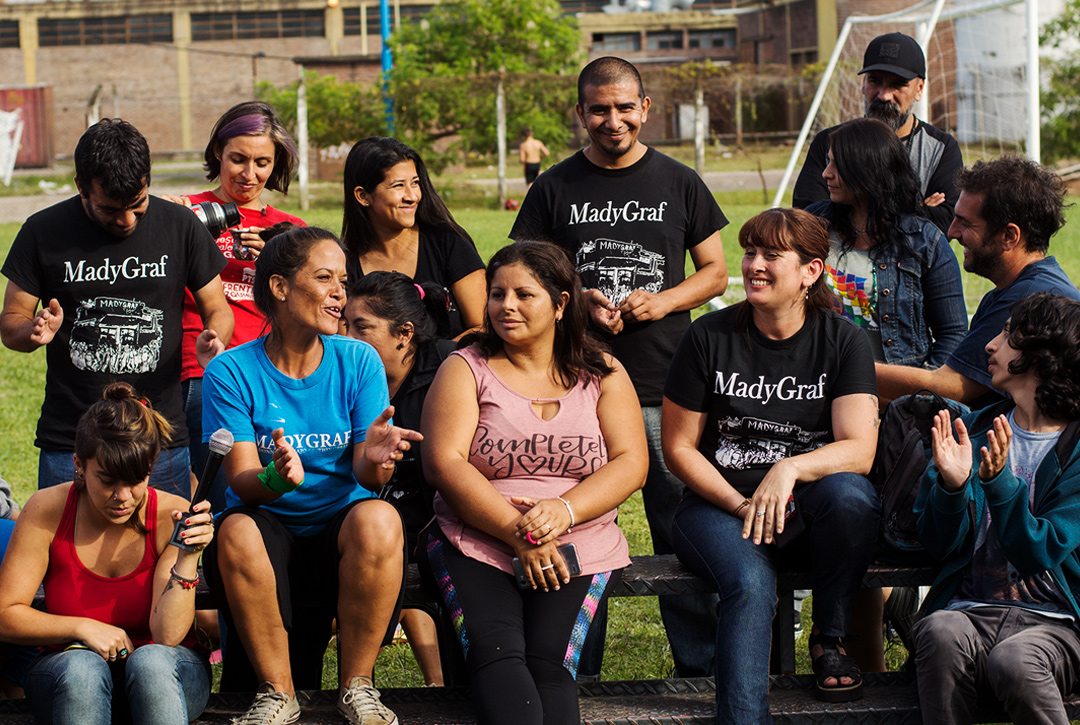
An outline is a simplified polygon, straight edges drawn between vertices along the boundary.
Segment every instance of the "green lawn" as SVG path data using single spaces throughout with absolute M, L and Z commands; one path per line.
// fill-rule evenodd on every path
M 12 483 L 17 500 L 23 504 L 36 487 L 37 452 L 32 443 L 43 393 L 44 353 L 20 354 L 4 348 L 0 350 L 0 436 L 6 443 L 0 450 L 0 473 Z M 667 678 L 673 667 L 654 598 L 613 599 L 604 674 L 605 679 Z M 458 221 L 472 234 L 484 260 L 507 241 L 514 213 L 495 209 L 489 199 L 470 190 L 452 187 L 446 195 Z M 722 233 L 731 276 L 738 276 L 741 255 L 737 242 L 737 230 L 746 220 L 764 208 L 757 193 L 741 192 L 716 195 L 732 224 Z M 405 644 L 389 647 L 380 660 L 378 679 L 385 686 L 422 684 Z M 639 495 L 635 495 L 621 508 L 620 524 L 628 537 L 633 555 L 652 553 Z M 1080 280 L 1080 224 L 1069 224 L 1052 242 L 1051 248 L 1072 280 Z M 281 204 L 283 209 L 302 216 L 311 224 L 339 230 L 341 219 L 340 208 L 334 205 L 333 191 L 329 186 L 315 208 L 302 214 L 295 203 Z M 981 296 L 991 287 L 987 281 L 964 273 L 964 284 L 969 313 L 973 312 Z M 20 224 L 0 224 L 0 256 L 4 258 Z M 904 658 L 903 650 L 894 650 L 889 657 L 894 666 Z M 337 683 L 334 668 L 328 668 L 327 685 Z M 803 646 L 800 671 L 810 671 Z M 730 302 L 738 301 L 741 288 L 728 295 Z M 1078 212 L 1072 208 L 1069 219 L 1076 222 Z

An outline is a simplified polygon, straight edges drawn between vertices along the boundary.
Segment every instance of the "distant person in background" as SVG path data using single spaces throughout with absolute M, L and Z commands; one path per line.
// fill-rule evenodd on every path
M 74 149 L 75 182 L 80 194 L 29 217 L 14 240 L 1 272 L 9 279 L 0 320 L 0 335 L 6 347 L 24 353 L 46 346 L 47 369 L 44 401 L 34 444 L 40 448 L 38 486 L 43 488 L 72 480 L 75 427 L 81 415 L 100 399 L 102 387 L 117 380 L 131 384 L 169 421 L 174 434 L 154 465 L 149 485 L 184 496 L 191 497 L 190 453 L 181 389 L 183 315 L 185 294 L 189 291 L 198 309 L 200 331 L 194 345 L 204 362 L 231 339 L 235 319 L 223 292 L 220 273 L 228 263 L 195 214 L 149 194 L 151 163 L 148 143 L 134 126 L 119 119 L 105 119 L 87 129 Z
M 433 282 L 445 288 L 450 301 L 450 335 L 456 338 L 482 324 L 485 299 L 484 265 L 470 236 L 455 220 L 435 190 L 423 161 L 415 150 L 394 138 L 370 137 L 355 144 L 347 158 L 344 171 L 344 214 L 341 236 L 348 253 L 349 276 L 352 281 L 371 271 L 399 271 L 421 284 Z
M 923 95 L 926 75 L 926 63 L 923 51 L 913 38 L 898 32 L 878 36 L 869 43 L 865 52 L 863 68 L 858 73 L 863 76 L 862 87 L 866 117 L 880 120 L 890 126 L 904 145 L 919 183 L 919 198 L 922 204 L 922 213 L 944 232 L 949 228 L 959 193 L 953 183 L 953 177 L 963 166 L 961 151 L 955 139 L 951 135 L 913 116 L 914 103 Z M 829 195 L 826 184 L 821 175 L 827 165 L 828 140 L 835 127 L 822 130 L 815 136 L 793 191 L 793 205 L 797 208 L 804 208 L 815 202 L 828 199 Z
M 372 344 L 383 362 L 395 423 L 406 429 L 419 430 L 425 397 L 439 367 L 456 346 L 447 336 L 448 319 L 445 289 L 433 283 L 417 284 L 402 273 L 377 271 L 350 282 L 343 317 L 344 335 Z M 407 550 L 413 560 L 424 553 L 417 548 L 421 532 L 434 517 L 433 500 L 436 491 L 426 482 L 422 466 L 422 442 L 415 442 L 398 462 L 390 479 L 379 492 L 379 496 L 393 505 L 401 515 L 405 526 Z M 444 685 L 435 626 L 429 616 L 418 609 L 402 609 L 400 621 L 427 685 Z
M 521 141 L 519 149 L 519 157 L 523 167 L 527 193 L 540 173 L 542 159 L 550 155 L 546 146 L 539 140 L 534 138 L 532 129 L 526 126 L 521 129 Z
M 253 301 L 254 266 L 264 244 L 260 232 L 282 221 L 304 227 L 302 219 L 276 209 L 262 200 L 264 189 L 286 194 L 297 163 L 295 143 L 272 107 L 265 102 L 251 101 L 233 106 L 218 119 L 212 131 L 204 153 L 204 166 L 209 181 L 219 180 L 219 185 L 212 190 L 192 195 L 166 198 L 188 206 L 205 202 L 236 203 L 241 216 L 240 225 L 222 232 L 215 242 L 228 262 L 221 274 L 224 292 L 234 316 L 235 324 L 230 347 L 248 342 L 262 334 L 265 320 Z M 202 439 L 202 385 L 203 367 L 195 357 L 195 341 L 203 329 L 195 301 L 190 292 L 185 295 L 182 382 L 182 391 L 190 443 L 192 471 L 201 476 L 209 449 Z M 226 481 L 224 471 L 220 471 L 208 497 L 215 510 L 224 510 Z
M 957 419 L 951 427 L 948 414 L 938 413 L 932 433 L 933 461 L 922 482 L 914 509 L 921 541 L 944 564 L 920 611 L 924 617 L 912 628 L 922 722 L 928 725 L 973 723 L 980 704 L 999 702 L 1014 723 L 1068 725 L 1062 700 L 1080 679 L 1080 486 L 1080 302 L 1041 292 L 1014 303 L 1001 332 L 986 345 L 993 387 L 1010 395 L 1008 400 Z

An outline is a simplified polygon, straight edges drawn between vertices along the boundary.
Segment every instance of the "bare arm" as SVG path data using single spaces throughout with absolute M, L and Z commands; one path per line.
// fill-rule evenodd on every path
M 31 352 L 51 341 L 63 322 L 63 312 L 57 300 L 52 299 L 47 307 L 37 310 L 39 299 L 21 289 L 16 283 L 9 281 L 6 288 L 2 311 L 0 311 L 0 336 L 4 345 L 10 349 L 21 352 Z
M 765 517 L 757 517 L 754 522 L 747 521 L 744 528 L 744 536 L 750 535 L 752 526 L 755 543 L 772 541 L 773 534 L 783 530 L 784 508 L 796 484 L 816 481 L 832 473 L 851 472 L 865 475 L 870 471 L 876 450 L 879 421 L 877 396 L 865 394 L 851 394 L 834 399 L 831 404 L 831 417 L 834 441 L 807 453 L 783 459 L 774 464 L 758 486 L 752 498 L 751 509 L 765 512 Z
M 716 231 L 706 239 L 689 250 L 696 271 L 675 287 L 656 293 L 650 293 L 640 289 L 634 290 L 618 308 L 626 322 L 638 322 L 661 319 L 671 313 L 694 309 L 716 296 L 723 294 L 727 286 L 727 268 L 720 233 Z
M 697 448 L 708 416 L 705 412 L 692 411 L 677 404 L 665 397 L 663 400 L 661 430 L 664 459 L 670 471 L 692 491 L 724 511 L 734 513 L 745 499 L 702 454 Z
M 234 326 L 234 317 L 224 293 L 221 279 L 219 274 L 203 287 L 192 293 L 205 329 L 215 332 L 218 340 L 226 348 L 232 337 Z
M 422 440 L 422 436 L 418 432 L 392 425 L 390 421 L 394 412 L 394 406 L 388 406 L 370 425 L 366 431 L 365 440 L 354 444 L 353 469 L 354 477 L 365 488 L 372 491 L 377 491 L 390 480 L 397 462 L 403 457 L 403 452 L 411 449 L 411 442 Z
M 527 544 L 518 536 L 515 525 L 521 515 L 468 460 L 470 447 L 479 421 L 479 408 L 475 381 L 466 361 L 457 356 L 451 356 L 441 366 L 425 399 L 421 428 L 427 442 L 424 449 L 423 462 L 426 479 L 435 487 L 464 522 L 499 539 L 517 551 Z
M 947 398 L 967 403 L 975 400 L 987 392 L 988 388 L 946 365 L 934 370 L 890 364 L 878 362 L 875 366 L 881 406 L 883 407 L 896 398 L 913 393 L 925 388 Z
M 0 569 L 0 628 L 4 633 L 4 639 L 15 644 L 28 645 L 62 644 L 76 641 L 81 642 L 104 658 L 118 654 L 122 649 L 133 650 L 133 645 L 124 630 L 86 617 L 54 615 L 34 609 L 31 604 L 49 566 L 49 548 L 59 523 L 70 484 L 52 487 L 35 493 L 27 503 L 13 532 Z
M 161 553 L 157 562 L 152 583 L 153 589 L 152 604 L 149 626 L 154 643 L 172 646 L 180 645 L 191 630 L 195 614 L 195 588 L 186 588 L 172 578 L 171 570 L 175 569 L 178 576 L 191 580 L 197 577 L 200 552 L 212 540 L 214 531 L 208 502 L 197 502 L 195 508 L 196 514 L 188 519 L 194 526 L 183 533 L 185 541 L 199 550 L 194 552 L 185 551 L 167 544 L 175 523 L 188 511 L 189 502 L 177 496 L 158 493 L 158 546 Z
M 487 297 L 485 269 L 478 269 L 453 283 L 451 289 L 460 309 L 462 321 L 465 329 L 456 339 L 460 339 L 463 335 L 479 328 L 483 322 L 484 309 L 486 305 Z

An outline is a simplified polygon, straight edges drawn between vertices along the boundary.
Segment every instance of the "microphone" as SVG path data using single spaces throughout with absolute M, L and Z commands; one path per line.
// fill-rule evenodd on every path
M 234 437 L 228 429 L 221 428 L 212 435 L 209 442 L 209 453 L 200 479 L 191 500 L 191 506 L 205 499 L 211 484 L 218 472 L 224 458 L 231 450 L 234 444 Z M 189 547 L 180 536 L 181 532 L 187 528 L 184 524 L 182 519 L 176 522 L 170 544 L 186 551 L 193 551 L 194 547 Z M 194 511 L 189 510 L 184 518 L 193 515 Z

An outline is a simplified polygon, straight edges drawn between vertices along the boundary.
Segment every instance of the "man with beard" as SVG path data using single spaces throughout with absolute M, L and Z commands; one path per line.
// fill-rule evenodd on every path
M 207 230 L 189 210 L 149 195 L 151 160 L 147 141 L 133 125 L 119 119 L 103 119 L 83 133 L 74 151 L 75 185 L 79 194 L 30 216 L 17 234 L 1 271 L 8 279 L 0 320 L 0 338 L 5 346 L 18 352 L 32 352 L 45 345 L 47 366 L 44 397 L 35 444 L 40 449 L 38 483 L 40 489 L 74 479 L 73 457 L 76 422 L 100 398 L 104 384 L 120 381 L 131 383 L 172 425 L 172 439 L 151 470 L 150 485 L 190 498 L 190 460 L 180 381 L 184 288 L 191 289 L 205 327 L 196 344 L 202 363 L 229 343 L 235 323 L 218 274 L 227 264 Z
M 926 64 L 922 49 L 914 39 L 898 32 L 876 37 L 868 46 L 864 56 L 864 66 L 858 73 L 863 76 L 862 90 L 866 117 L 875 118 L 890 126 L 908 149 L 912 167 L 919 179 L 925 215 L 944 232 L 949 228 L 958 194 L 952 178 L 963 166 L 960 148 L 952 136 L 916 118 L 912 112 L 913 104 L 921 98 L 924 88 Z M 810 146 L 806 160 L 793 190 L 793 206 L 804 208 L 815 202 L 829 199 L 827 187 L 821 175 L 827 165 L 828 139 L 833 127 L 818 133 Z
M 651 460 L 642 496 L 656 554 L 672 554 L 671 521 L 685 487 L 664 465 L 660 443 L 660 412 L 667 369 L 677 346 L 690 321 L 690 310 L 723 293 L 728 281 L 720 231 L 728 222 L 708 188 L 694 171 L 637 139 L 651 106 L 636 67 L 621 58 L 605 57 L 590 62 L 579 75 L 576 116 L 590 138 L 588 146 L 539 176 L 527 195 L 509 236 L 516 240 L 547 240 L 565 248 L 581 276 L 592 320 L 630 376 L 642 405 Z M 678 676 L 710 677 L 715 643 L 716 595 L 712 594 L 661 596 L 660 607 Z M 599 676 L 604 618 L 599 611 L 581 656 L 580 672 L 583 677 Z M 685 257 L 689 253 L 696 272 L 685 276 Z
M 955 182 L 960 192 L 948 234 L 964 248 L 963 269 L 989 279 L 996 287 L 985 295 L 970 323 L 969 330 L 944 366 L 934 370 L 876 363 L 880 402 L 884 405 L 892 399 L 926 388 L 976 409 L 1000 401 L 1004 396 L 992 386 L 986 345 L 1002 331 L 1012 304 L 1036 292 L 1048 292 L 1080 300 L 1080 293 L 1052 256 L 1047 256 L 1050 238 L 1064 225 L 1064 183 L 1055 172 L 1021 156 L 1007 156 L 991 161 L 980 161 L 956 174 Z

